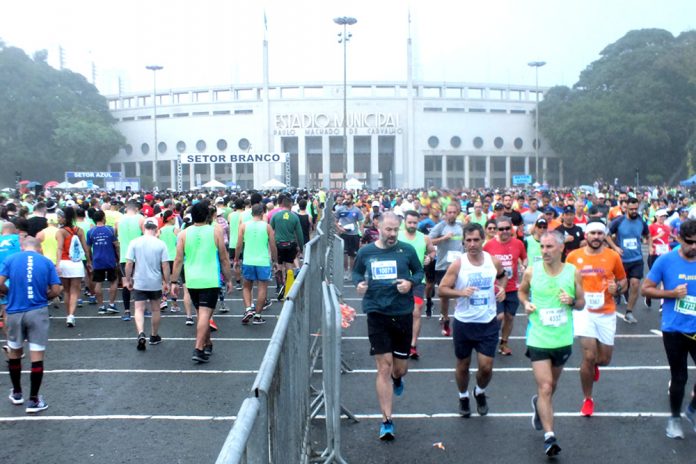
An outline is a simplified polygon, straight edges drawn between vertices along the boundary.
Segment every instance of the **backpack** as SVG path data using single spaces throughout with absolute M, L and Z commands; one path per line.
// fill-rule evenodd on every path
M 69 257 L 72 262 L 80 262 L 87 258 L 81 244 L 78 234 L 73 233 L 70 243 L 69 252 Z

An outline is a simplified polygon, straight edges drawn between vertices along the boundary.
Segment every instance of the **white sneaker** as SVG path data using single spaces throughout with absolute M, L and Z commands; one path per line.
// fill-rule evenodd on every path
M 666 437 L 674 439 L 684 439 L 684 433 L 681 424 L 681 417 L 670 417 L 668 420 L 666 430 Z
M 633 312 L 626 312 L 625 317 L 625 321 L 630 324 L 634 324 L 638 322 L 634 315 L 633 316 Z
M 68 315 L 66 318 L 66 323 L 67 327 L 74 327 L 76 324 L 76 319 L 74 315 Z

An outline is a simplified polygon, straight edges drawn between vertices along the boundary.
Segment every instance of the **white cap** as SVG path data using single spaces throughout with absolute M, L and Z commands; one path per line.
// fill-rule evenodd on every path
M 660 209 L 656 211 L 655 215 L 656 217 L 661 216 L 667 216 L 668 214 L 666 209 Z

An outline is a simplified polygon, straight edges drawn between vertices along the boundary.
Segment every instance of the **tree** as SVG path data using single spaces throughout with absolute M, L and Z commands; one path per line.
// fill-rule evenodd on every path
M 82 76 L 67 70 L 57 70 L 47 65 L 47 52 L 37 50 L 32 61 L 21 49 L 6 46 L 0 39 L 0 157 L 5 165 L 13 168 L 0 170 L 0 182 L 7 185 L 14 183 L 13 174 L 15 170 L 22 171 L 24 178 L 42 181 L 62 178 L 65 170 L 104 170 L 109 160 L 126 141 L 114 126 L 115 122 L 109 111 L 106 99 Z
M 687 152 L 696 142 L 696 31 L 686 32 L 675 38 L 671 33 L 658 29 L 633 30 L 602 51 L 600 59 L 590 64 L 581 74 L 579 80 L 573 87 L 554 87 L 549 90 L 540 106 L 540 131 L 548 139 L 553 150 L 565 160 L 564 165 L 569 183 L 588 183 L 599 177 L 610 179 L 618 177 L 622 183 L 632 184 L 636 169 L 641 169 L 641 177 L 656 182 L 673 183 L 688 173 Z

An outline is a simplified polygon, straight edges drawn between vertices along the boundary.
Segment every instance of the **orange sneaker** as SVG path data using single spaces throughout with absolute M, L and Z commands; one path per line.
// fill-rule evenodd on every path
M 592 398 L 586 398 L 583 403 L 581 410 L 581 415 L 588 417 L 592 416 L 594 411 L 594 403 Z
M 211 316 L 209 323 L 210 330 L 214 332 L 218 330 L 217 324 L 215 322 Z

